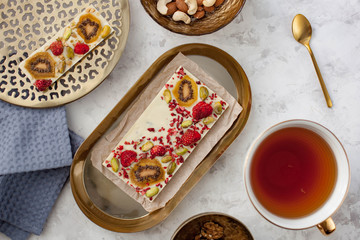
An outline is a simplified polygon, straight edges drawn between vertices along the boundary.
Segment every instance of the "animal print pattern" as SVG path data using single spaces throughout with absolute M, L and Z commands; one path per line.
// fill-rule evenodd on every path
M 121 29 L 122 23 L 121 0 L 42 0 L 38 1 L 16 0 L 0 1 L 0 47 L 0 99 L 21 106 L 41 108 L 61 105 L 77 99 L 98 86 L 110 71 L 109 67 L 111 60 L 117 61 L 120 56 L 114 57 L 117 49 L 120 43 Z M 18 66 L 24 60 L 34 51 L 39 47 L 46 43 L 55 33 L 66 26 L 74 17 L 80 13 L 91 3 L 111 25 L 115 30 L 114 34 L 104 41 L 72 68 L 45 92 L 38 91 Z

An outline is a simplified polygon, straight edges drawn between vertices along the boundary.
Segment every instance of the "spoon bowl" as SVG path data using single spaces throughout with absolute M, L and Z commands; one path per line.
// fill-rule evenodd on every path
M 309 44 L 311 37 L 312 33 L 312 29 L 310 23 L 306 17 L 300 14 L 299 14 L 295 16 L 292 23 L 292 32 L 295 39 L 295 40 L 304 45 L 307 44 Z
M 312 28 L 310 23 L 306 17 L 301 14 L 297 14 L 294 18 L 292 22 L 292 32 L 295 40 L 305 46 L 308 50 L 312 59 L 322 90 L 327 103 L 327 105 L 330 109 L 332 106 L 332 102 L 331 100 L 324 81 L 321 74 L 320 70 L 318 66 L 314 55 L 310 47 L 310 41 L 312 33 Z

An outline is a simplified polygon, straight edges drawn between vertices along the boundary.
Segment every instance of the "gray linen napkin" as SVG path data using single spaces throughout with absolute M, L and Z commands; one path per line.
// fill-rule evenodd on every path
M 83 140 L 74 133 L 68 130 L 66 116 L 65 108 L 63 107 L 48 109 L 32 109 L 15 106 L 2 101 L 0 101 L 0 232 L 2 232 L 14 240 L 23 240 L 28 238 L 31 232 L 38 235 L 42 232 L 43 227 L 50 212 L 61 190 L 69 175 L 69 171 L 73 155 Z

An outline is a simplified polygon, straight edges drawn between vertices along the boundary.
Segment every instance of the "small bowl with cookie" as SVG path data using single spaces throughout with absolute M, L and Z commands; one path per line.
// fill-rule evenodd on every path
M 252 240 L 254 239 L 250 232 L 245 225 L 235 218 L 231 216 L 222 213 L 212 212 L 202 213 L 194 216 L 188 219 L 180 225 L 173 235 L 171 240 Z

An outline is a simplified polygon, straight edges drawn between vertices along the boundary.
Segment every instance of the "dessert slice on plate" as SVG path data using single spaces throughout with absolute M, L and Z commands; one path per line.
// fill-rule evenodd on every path
M 44 91 L 56 81 L 72 67 L 106 38 L 114 31 L 109 24 L 91 4 L 80 14 L 71 21 L 66 27 L 62 29 L 46 43 L 35 51 L 24 61 L 20 63 L 20 68 L 37 88 L 40 91 Z
M 113 173 L 140 194 L 145 195 L 149 201 L 153 201 L 164 188 L 191 154 L 227 108 L 228 104 L 201 81 L 184 68 L 180 66 L 156 96 L 122 139 L 112 151 L 103 163 L 103 166 Z

